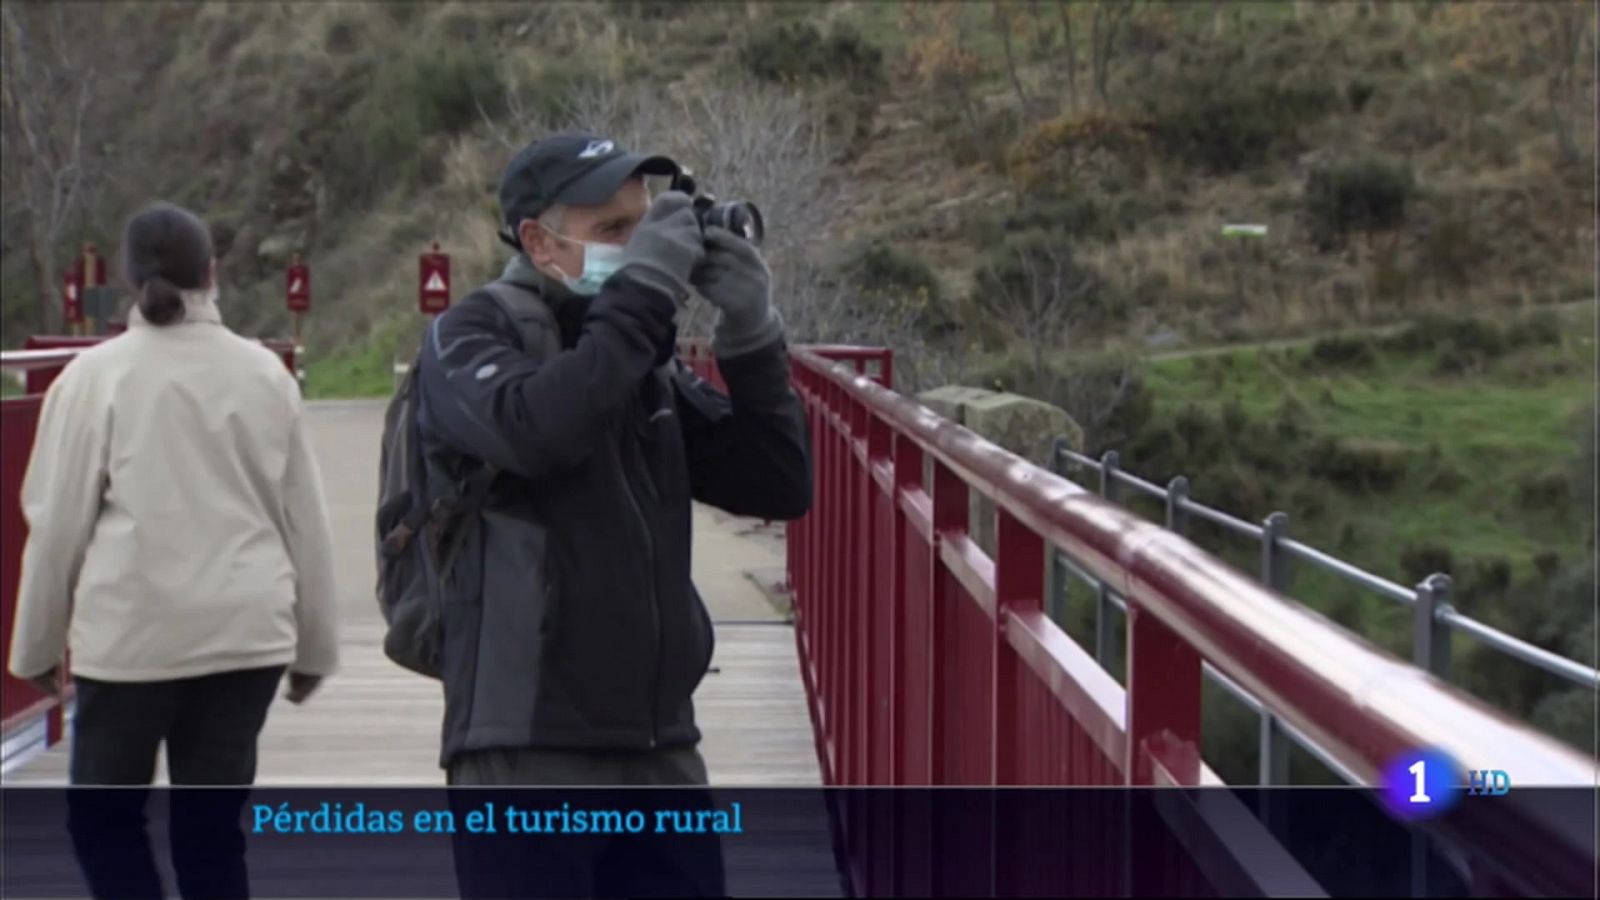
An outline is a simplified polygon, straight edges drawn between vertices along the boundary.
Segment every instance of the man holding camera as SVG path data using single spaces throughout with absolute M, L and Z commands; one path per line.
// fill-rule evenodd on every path
M 680 176 L 682 170 L 669 159 L 630 153 L 600 135 L 563 133 L 535 142 L 513 157 L 500 183 L 501 239 L 517 249 L 498 284 L 473 291 L 436 320 L 419 354 L 420 430 L 429 487 L 487 470 L 494 473 L 443 582 L 441 663 L 446 701 L 441 762 L 452 785 L 702 785 L 708 782 L 690 697 L 709 666 L 714 634 L 705 608 L 690 580 L 692 499 L 741 515 L 783 520 L 801 517 L 812 502 L 809 441 L 801 405 L 792 390 L 782 321 L 770 303 L 770 274 L 755 244 L 723 228 L 685 193 L 670 189 L 651 199 L 643 176 Z M 674 317 L 694 289 L 719 310 L 712 343 L 730 393 L 723 396 L 676 361 Z

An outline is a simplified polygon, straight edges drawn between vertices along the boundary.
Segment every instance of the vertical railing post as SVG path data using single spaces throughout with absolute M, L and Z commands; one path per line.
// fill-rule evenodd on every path
M 1441 679 L 1448 679 L 1451 660 L 1450 631 L 1441 620 L 1442 613 L 1449 608 L 1451 577 L 1445 573 L 1433 573 L 1416 586 L 1413 613 L 1413 662 Z M 1411 837 L 1411 894 L 1415 897 L 1429 896 L 1429 839 L 1424 832 L 1414 831 Z
M 951 766 L 947 750 L 951 729 L 961 728 L 962 723 L 952 721 L 949 709 L 953 696 L 953 678 L 948 666 L 941 663 L 949 657 L 949 619 L 959 598 L 951 593 L 952 579 L 946 575 L 940 549 L 946 540 L 965 533 L 969 526 L 971 487 L 941 461 L 934 459 L 932 466 L 931 492 L 933 544 L 931 549 L 927 579 L 931 596 L 928 612 L 930 623 L 929 659 L 933 662 L 928 686 L 931 712 L 930 757 L 931 785 L 952 784 Z
M 1114 634 L 1110 615 L 1112 607 L 1108 589 L 1103 582 L 1098 582 L 1096 594 L 1095 636 L 1095 659 L 1103 667 L 1107 665 L 1107 657 L 1114 643 Z M 1115 504 L 1118 500 L 1116 473 L 1119 469 L 1119 454 L 1113 450 L 1106 451 L 1101 460 L 1099 494 Z
M 1048 562 L 1046 570 L 1045 603 L 1045 615 L 1063 628 L 1065 623 L 1067 581 L 1064 576 L 1061 549 L 1051 545 L 1046 548 Z M 1058 436 L 1053 440 L 1049 469 L 1053 473 L 1066 478 L 1065 463 L 1066 436 Z
M 1289 781 L 1289 759 L 1290 743 L 1277 718 L 1264 707 L 1260 714 L 1258 741 L 1258 784 L 1263 787 L 1286 785 Z M 1289 520 L 1288 513 L 1277 511 L 1268 515 L 1262 524 L 1260 580 L 1264 584 L 1278 593 L 1286 593 L 1289 585 L 1289 559 L 1278 543 L 1287 535 Z M 1272 792 L 1263 792 L 1262 817 L 1268 828 L 1281 826 L 1286 807 L 1277 801 Z
M 1027 758 L 1033 749 L 1023 732 L 1021 697 L 1023 679 L 1033 677 L 1009 645 L 1007 635 L 1009 618 L 1013 615 L 1021 617 L 1039 613 L 1045 567 L 1044 540 L 1002 508 L 998 513 L 996 546 L 994 660 L 994 717 L 991 756 L 993 766 L 992 783 L 999 786 L 1026 785 Z
M 1279 544 L 1280 539 L 1287 535 L 1289 520 L 1287 513 L 1280 511 L 1269 514 L 1263 522 L 1261 553 L 1261 582 L 1278 593 L 1287 593 L 1289 582 L 1289 560 L 1286 554 L 1282 553 Z
M 890 783 L 897 786 L 909 784 L 908 770 L 910 752 L 926 749 L 908 747 L 906 737 L 910 726 L 911 692 L 924 688 L 922 674 L 910 672 L 906 654 L 907 645 L 920 645 L 927 635 L 909 633 L 911 618 L 908 613 L 912 603 L 924 604 L 926 597 L 911 597 L 909 584 L 920 582 L 909 575 L 912 539 L 902 502 L 908 492 L 923 488 L 923 453 L 915 441 L 897 430 L 892 439 L 894 478 L 891 502 L 894 525 L 891 538 L 893 545 L 893 668 L 891 698 L 891 731 L 892 777 Z
M 1444 613 L 1451 608 L 1450 599 L 1452 582 L 1449 575 L 1435 572 L 1416 586 L 1413 628 L 1413 662 L 1441 679 L 1448 680 L 1451 667 L 1451 630 L 1443 620 Z
M 1167 487 L 1166 508 L 1166 528 L 1180 535 L 1186 534 L 1188 515 L 1184 505 L 1189 499 L 1190 487 L 1188 480 L 1185 476 L 1180 475 L 1172 478 Z
M 1130 600 L 1128 608 L 1129 647 L 1127 657 L 1127 744 L 1123 761 L 1125 783 L 1132 785 L 1154 784 L 1157 766 L 1166 771 L 1178 785 L 1192 785 L 1198 782 L 1202 691 L 1202 660 L 1198 651 L 1162 621 Z

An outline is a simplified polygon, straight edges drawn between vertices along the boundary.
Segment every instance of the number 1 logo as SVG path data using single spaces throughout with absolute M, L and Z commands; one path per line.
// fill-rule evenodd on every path
M 1382 771 L 1382 796 L 1384 804 L 1395 817 L 1407 820 L 1436 816 L 1448 812 L 1461 797 L 1464 771 L 1451 756 L 1435 748 L 1414 748 L 1396 756 Z
M 1407 770 L 1415 776 L 1415 790 L 1408 802 L 1425 804 L 1430 803 L 1431 799 L 1426 791 L 1426 760 L 1419 760 Z

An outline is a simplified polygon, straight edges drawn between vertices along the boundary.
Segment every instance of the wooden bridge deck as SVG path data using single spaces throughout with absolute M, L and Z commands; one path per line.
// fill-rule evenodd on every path
M 342 669 L 302 708 L 276 701 L 260 741 L 259 784 L 443 784 L 443 774 L 437 763 L 442 702 L 438 684 L 391 664 L 381 653 L 382 624 L 373 595 L 372 517 L 383 406 L 377 402 L 327 402 L 308 405 L 335 530 L 343 635 Z M 696 508 L 695 577 L 716 622 L 717 642 L 712 669 L 695 696 L 703 746 L 713 785 L 817 785 L 820 779 L 792 630 L 755 584 L 780 572 L 784 561 L 780 529 L 755 526 L 708 509 Z M 7 784 L 66 782 L 67 741 L 6 773 Z

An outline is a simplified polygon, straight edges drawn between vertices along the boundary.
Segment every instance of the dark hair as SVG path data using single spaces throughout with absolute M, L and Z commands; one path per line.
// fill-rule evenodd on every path
M 130 217 L 125 228 L 122 251 L 124 276 L 138 294 L 137 303 L 142 316 L 153 325 L 167 325 L 182 320 L 185 306 L 179 292 L 200 289 L 208 281 L 213 253 L 213 242 L 207 226 L 196 214 L 172 204 L 158 201 Z

